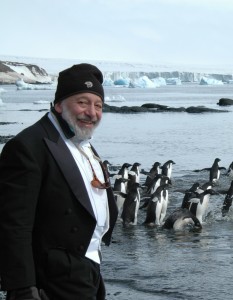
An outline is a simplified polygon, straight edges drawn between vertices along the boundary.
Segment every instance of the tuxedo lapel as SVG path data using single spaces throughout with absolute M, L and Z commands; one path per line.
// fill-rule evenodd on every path
M 50 129 L 46 128 L 50 133 L 50 137 L 53 130 L 52 139 L 44 138 L 45 142 L 47 145 L 49 150 L 56 161 L 66 180 L 72 191 L 77 199 L 94 218 L 95 217 L 89 197 L 83 179 L 75 161 L 73 157 L 65 143 L 58 133 L 54 127 L 52 131 L 51 125 L 53 126 L 49 120 Z M 55 137 L 56 134 L 56 139 Z

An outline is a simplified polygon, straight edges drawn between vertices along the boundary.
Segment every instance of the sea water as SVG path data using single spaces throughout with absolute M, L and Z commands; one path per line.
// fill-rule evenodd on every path
M 166 86 L 154 89 L 110 88 L 106 86 L 105 91 L 107 104 L 118 106 L 141 105 L 145 103 L 153 103 L 175 107 L 204 106 L 221 110 L 227 110 L 229 112 L 193 114 L 182 112 L 166 112 L 125 114 L 105 113 L 101 124 L 97 130 L 92 142 L 100 155 L 115 165 L 119 166 L 125 162 L 132 163 L 137 162 L 141 163 L 141 168 L 149 170 L 155 161 L 164 163 L 171 158 L 174 162 L 172 176 L 172 184 L 169 190 L 169 202 L 167 216 L 175 209 L 180 207 L 184 194 L 180 191 L 190 188 L 194 182 L 206 183 L 209 179 L 209 171 L 193 172 L 201 169 L 211 167 L 216 157 L 221 159 L 219 166 L 227 168 L 233 160 L 233 142 L 232 138 L 233 118 L 233 107 L 219 107 L 217 104 L 220 98 L 233 98 L 233 85 L 209 86 L 201 86 L 197 84 L 187 84 L 179 86 Z M 118 220 L 113 235 L 113 242 L 110 247 L 102 246 L 103 255 L 102 270 L 107 290 L 107 300 L 119 299 L 123 300 L 160 299 L 158 300 L 176 299 L 231 300 L 231 283 L 233 263 L 233 214 L 231 210 L 225 218 L 220 214 L 225 194 L 211 196 L 207 215 L 204 220 L 202 231 L 197 234 L 186 230 L 177 232 L 164 230 L 158 227 L 147 228 L 142 224 L 145 219 L 145 211 L 139 210 L 137 225 L 126 228 Z M 49 108 L 55 92 L 50 90 L 19 91 L 13 86 L 3 86 L 7 93 L 1 94 L 2 103 L 0 107 L 0 122 L 9 122 L 13 124 L 0 125 L 0 136 L 14 135 L 43 116 Z M 229 188 L 232 178 L 225 176 L 226 170 L 222 170 L 219 182 L 214 189 L 218 191 L 225 191 Z M 141 181 L 145 180 L 142 174 Z

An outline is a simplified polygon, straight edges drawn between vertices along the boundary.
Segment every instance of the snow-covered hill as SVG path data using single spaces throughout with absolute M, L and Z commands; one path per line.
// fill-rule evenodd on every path
M 172 72 L 176 71 L 180 72 L 184 72 L 212 74 L 233 74 L 233 65 L 217 65 L 213 66 L 207 65 L 192 65 L 190 62 L 190 65 L 184 65 L 172 63 L 168 63 L 158 62 L 158 64 L 145 64 L 138 62 L 132 63 L 113 61 L 96 61 L 90 60 L 68 59 L 40 58 L 30 57 L 12 56 L 0 55 L 0 60 L 4 61 L 8 61 L 21 62 L 29 64 L 34 64 L 46 70 L 49 75 L 57 75 L 58 72 L 75 64 L 86 62 L 94 64 L 98 67 L 104 72 L 144 72 L 148 73 L 157 72 Z

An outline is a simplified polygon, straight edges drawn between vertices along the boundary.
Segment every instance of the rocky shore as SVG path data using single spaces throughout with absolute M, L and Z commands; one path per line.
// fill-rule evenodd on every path
M 147 103 L 140 106 L 121 106 L 121 107 L 109 105 L 105 103 L 104 106 L 103 110 L 104 112 L 113 113 L 146 113 L 167 112 L 179 112 L 196 113 L 217 112 L 221 113 L 224 112 L 228 112 L 228 110 L 216 109 L 210 108 L 203 106 L 191 106 L 186 108 L 184 107 L 178 107 L 178 108 L 165 105 L 158 104 L 152 103 Z M 233 100 L 224 98 L 221 98 L 217 104 L 220 106 L 224 106 L 233 105 Z
M 140 106 L 122 106 L 120 107 L 109 105 L 105 103 L 103 108 L 103 112 L 106 113 L 115 113 L 128 114 L 143 113 L 176 112 L 189 113 L 193 114 L 208 113 L 217 113 L 230 112 L 227 110 L 209 108 L 204 106 L 191 106 L 186 108 L 184 107 L 178 107 L 178 108 L 165 105 L 158 104 L 152 103 L 146 103 Z M 225 98 L 221 98 L 217 104 L 217 105 L 222 106 L 226 106 L 233 105 L 233 100 Z M 6 136 L 0 136 L 0 144 L 4 144 L 9 140 L 15 136 L 11 135 L 8 135 Z M 4 126 L 10 124 L 17 124 L 17 122 L 0 122 L 0 126 Z M 38 109 L 38 111 L 48 111 L 48 109 Z

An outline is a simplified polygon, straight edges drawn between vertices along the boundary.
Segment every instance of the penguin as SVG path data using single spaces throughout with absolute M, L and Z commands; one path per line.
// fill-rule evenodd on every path
M 209 195 L 213 195 L 218 194 L 212 189 L 207 189 L 203 192 L 199 194 L 197 192 L 195 196 L 189 200 L 190 205 L 189 206 L 188 208 L 194 216 L 196 216 L 200 222 L 201 224 L 203 221 L 203 217 L 204 217 L 208 207 L 209 201 Z
M 166 176 L 170 179 L 171 179 L 172 171 L 173 164 L 174 164 L 176 163 L 172 160 L 167 160 L 169 161 L 165 162 L 161 168 L 161 174 L 165 175 Z
M 166 214 L 167 208 L 168 198 L 168 194 L 167 190 L 168 188 L 168 184 L 163 184 L 165 185 L 160 185 L 156 190 L 151 196 L 147 207 L 146 218 L 143 224 L 151 226 L 152 225 L 162 225 L 162 223 Z
M 159 186 L 167 184 L 171 184 L 170 179 L 168 177 L 161 174 L 159 174 L 155 176 L 155 177 L 152 181 L 148 187 L 146 191 L 143 192 L 142 201 L 143 199 L 144 203 L 140 208 L 141 209 L 146 208 L 148 206 L 151 196 L 151 195 L 155 193 Z
M 233 179 L 232 181 L 230 187 L 227 192 L 223 203 L 222 212 L 222 216 L 224 217 L 228 213 L 230 208 L 232 204 L 233 196 Z
M 111 177 L 115 175 L 111 173 L 110 174 L 109 167 L 110 165 L 111 167 L 111 163 L 107 160 L 104 160 L 103 163 L 102 163 L 105 169 L 105 170 L 109 177 Z
M 222 161 L 218 158 L 216 158 L 211 168 L 210 169 L 210 174 L 209 181 L 213 183 L 214 184 L 216 184 L 220 177 L 220 168 L 218 163 L 220 162 L 218 161 Z
M 166 215 L 168 203 L 168 189 L 169 185 L 167 184 L 162 185 L 164 186 L 163 193 L 163 199 L 161 212 L 160 219 L 160 223 L 161 225 L 164 221 Z
M 196 172 L 207 170 L 209 171 L 209 180 L 212 184 L 216 184 L 218 181 L 220 177 L 220 170 L 226 170 L 226 168 L 224 167 L 219 167 L 219 162 L 222 161 L 218 158 L 215 158 L 213 165 L 212 164 L 211 168 L 206 168 L 199 170 L 193 170 Z
M 197 217 L 194 216 L 188 209 L 184 208 L 179 208 L 171 213 L 165 221 L 162 227 L 164 229 L 183 230 L 184 230 L 188 227 L 191 227 L 191 230 L 194 231 L 200 231 L 202 228 L 202 226 L 200 222 Z
M 103 163 L 103 164 L 106 168 L 107 169 L 109 170 L 109 166 L 111 166 L 111 164 L 108 160 L 104 160 Z
M 129 171 L 128 169 L 131 165 L 132 167 L 132 165 L 128 163 L 124 163 L 121 167 L 117 174 L 113 176 L 114 179 L 121 178 L 128 179 L 128 173 Z M 127 182 L 129 181 L 126 181 L 125 184 L 126 192 L 127 190 Z
M 229 166 L 225 175 L 230 176 L 228 177 L 233 177 L 233 162 L 231 162 L 231 164 Z
M 128 169 L 131 165 L 132 167 L 132 165 L 128 163 L 124 163 L 120 169 L 117 175 L 119 176 L 117 176 L 118 178 L 122 177 L 126 179 L 128 179 L 128 171 L 129 171 Z
M 170 182 L 168 177 L 164 175 L 160 174 L 159 174 L 154 177 L 154 178 L 151 182 L 146 191 L 146 194 L 153 194 L 159 186 L 163 184 L 168 184 L 166 183 Z
M 186 190 L 183 199 L 181 206 L 181 208 L 187 208 L 188 210 L 189 204 L 190 206 L 189 200 L 196 195 L 197 192 L 200 186 L 199 182 L 197 182 L 193 184 L 190 189 Z
M 208 189 L 212 189 L 213 187 L 213 183 L 209 181 L 205 183 L 201 186 L 199 186 L 198 190 L 197 188 L 197 193 L 199 193 L 199 194 L 204 192 L 204 191 Z
M 123 206 L 125 200 L 127 195 L 125 183 L 129 180 L 128 179 L 122 178 L 116 178 L 114 184 L 113 188 L 113 192 L 115 197 L 118 209 L 118 213 L 120 214 L 122 210 Z
M 130 189 L 133 184 L 133 183 L 137 182 L 138 184 L 140 181 L 140 170 L 139 168 L 141 164 L 136 162 L 137 163 L 134 163 L 130 170 L 128 172 L 128 177 L 129 181 L 128 179 L 127 189 Z
M 123 208 L 121 216 L 122 221 L 124 226 L 133 225 L 137 225 L 137 219 L 138 211 L 140 203 L 140 184 L 138 183 L 134 183 L 130 190 L 129 190 L 123 205 Z
M 147 175 L 144 185 L 146 186 L 150 186 L 149 185 L 155 176 L 161 173 L 161 168 L 160 170 L 161 163 L 159 162 L 155 162 L 149 172 L 146 172 L 146 173 L 142 171 L 140 172 L 143 173 L 145 175 Z

